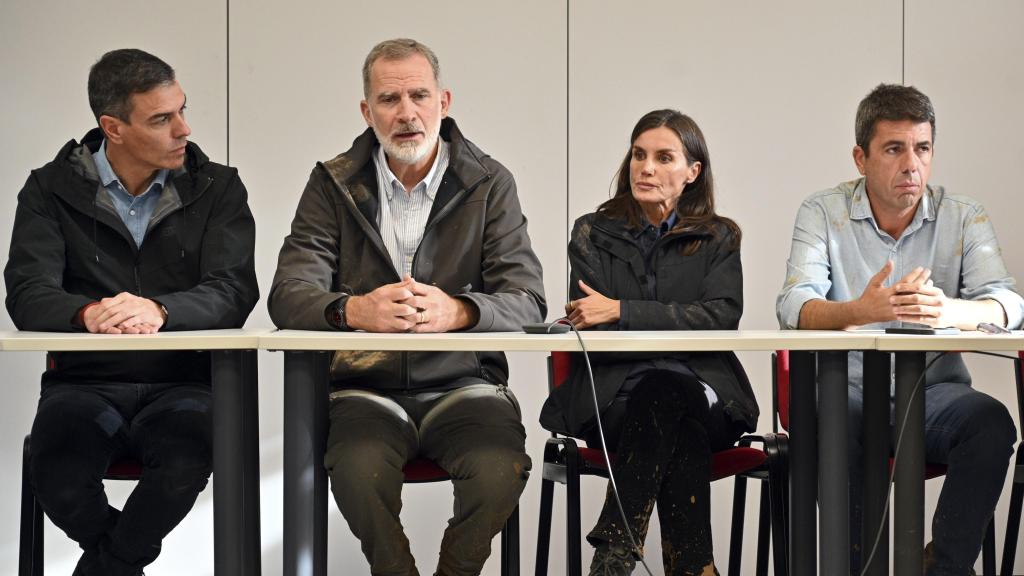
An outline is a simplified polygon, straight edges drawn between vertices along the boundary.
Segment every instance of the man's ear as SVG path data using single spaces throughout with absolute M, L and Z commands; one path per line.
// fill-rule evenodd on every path
M 370 109 L 368 104 L 365 99 L 360 101 L 360 109 L 363 117 L 369 127 L 373 127 L 372 117 L 370 113 Z
M 124 122 L 114 117 L 107 115 L 100 115 L 98 122 L 106 138 L 113 143 L 118 144 L 122 143 L 121 129 Z
M 867 155 L 865 151 L 858 145 L 853 148 L 852 153 L 854 161 L 857 167 L 859 172 L 862 176 L 865 175 L 865 164 Z
M 447 118 L 452 99 L 452 92 L 448 89 L 443 89 L 441 92 L 441 118 Z

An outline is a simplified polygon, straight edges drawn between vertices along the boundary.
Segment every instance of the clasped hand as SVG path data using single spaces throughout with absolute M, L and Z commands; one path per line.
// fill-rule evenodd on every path
M 438 287 L 418 282 L 408 275 L 400 282 L 381 286 L 364 295 L 350 297 L 346 307 L 346 320 L 350 328 L 376 332 L 444 332 L 466 328 L 474 323 L 475 306 L 463 300 L 451 297 Z
M 948 298 L 941 289 L 932 283 L 930 269 L 918 267 L 887 289 L 883 284 L 893 269 L 893 262 L 889 261 L 876 275 L 872 277 L 859 300 L 871 322 L 901 321 L 915 323 L 933 327 L 957 326 L 956 315 L 956 300 Z
M 104 298 L 94 304 L 87 307 L 82 314 L 82 320 L 87 330 L 92 333 L 117 334 L 150 334 L 157 333 L 164 323 L 164 317 L 160 307 L 156 302 L 127 292 L 123 292 L 112 297 Z

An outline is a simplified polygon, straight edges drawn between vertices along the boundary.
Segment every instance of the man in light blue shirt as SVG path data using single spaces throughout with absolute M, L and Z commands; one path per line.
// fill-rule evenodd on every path
M 982 206 L 968 197 L 949 194 L 941 187 L 928 185 L 933 150 L 935 118 L 930 99 L 914 87 L 879 85 L 858 106 L 853 157 L 862 178 L 816 193 L 803 202 L 797 215 L 785 283 L 776 303 L 780 326 L 787 329 L 824 329 L 879 328 L 903 323 L 974 330 L 982 321 L 1016 329 L 1024 316 L 1024 303 L 1002 260 L 993 228 Z M 926 376 L 926 460 L 947 465 L 948 470 L 933 521 L 933 544 L 925 549 L 927 575 L 970 574 L 1000 493 L 1017 431 L 1004 405 L 971 387 L 971 378 L 959 354 L 947 354 L 930 367 Z M 861 354 L 850 353 L 850 436 L 851 568 L 857 573 L 861 563 L 862 393 Z

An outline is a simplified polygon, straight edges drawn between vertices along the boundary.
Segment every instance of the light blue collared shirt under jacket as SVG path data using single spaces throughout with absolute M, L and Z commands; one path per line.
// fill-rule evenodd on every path
M 1006 269 L 992 224 L 981 204 L 966 196 L 946 194 L 942 186 L 928 186 L 911 223 L 899 238 L 895 240 L 877 227 L 866 192 L 865 180 L 861 178 L 812 195 L 801 204 L 795 223 L 785 282 L 777 299 L 776 312 L 782 329 L 797 329 L 801 309 L 808 300 L 819 299 L 841 302 L 855 300 L 861 295 L 868 281 L 891 259 L 895 268 L 884 284 L 890 286 L 919 266 L 932 269 L 931 279 L 948 297 L 969 300 L 995 300 L 1003 306 L 1010 329 L 1019 327 L 1024 316 L 1024 301 L 1015 289 L 1015 282 Z M 961 380 L 952 374 L 943 374 L 947 362 L 940 362 L 928 374 L 928 382 Z M 860 354 L 850 361 L 850 383 L 859 383 L 861 379 Z M 877 329 L 900 324 L 892 322 L 864 326 Z
M 168 170 L 159 170 L 147 190 L 138 196 L 132 196 L 122 185 L 108 160 L 106 153 L 106 141 L 104 140 L 97 152 L 92 155 L 100 181 L 110 197 L 117 212 L 134 239 L 137 247 L 141 248 L 150 219 L 156 208 L 166 181 Z

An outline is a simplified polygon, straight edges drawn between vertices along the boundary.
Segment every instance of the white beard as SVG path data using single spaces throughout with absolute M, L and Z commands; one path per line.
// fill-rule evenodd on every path
M 440 122 L 434 129 L 425 133 L 423 141 L 419 144 L 413 142 L 401 143 L 395 143 L 390 136 L 380 133 L 375 125 L 373 128 L 375 135 L 389 158 L 402 164 L 412 165 L 420 162 L 433 151 L 437 143 L 439 135 Z M 397 128 L 399 132 L 420 128 L 416 126 L 404 125 Z

